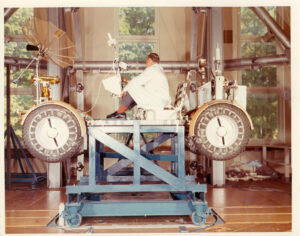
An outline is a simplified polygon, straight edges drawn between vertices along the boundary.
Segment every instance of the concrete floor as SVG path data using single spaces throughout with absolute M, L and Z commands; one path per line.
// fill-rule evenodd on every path
M 33 190 L 30 185 L 14 183 L 12 190 L 6 190 L 5 195 L 5 232 L 14 234 L 25 233 L 29 234 L 36 233 L 85 233 L 89 232 L 98 233 L 178 233 L 186 231 L 199 230 L 199 227 L 193 225 L 189 216 L 139 217 L 102 217 L 84 218 L 81 227 L 73 229 L 67 227 L 62 229 L 46 226 L 58 213 L 59 204 L 66 202 L 65 188 L 50 190 L 45 189 L 42 185 Z M 206 195 L 206 199 L 210 208 L 214 209 L 225 222 L 203 230 L 207 232 L 288 232 L 292 231 L 292 205 L 291 184 L 280 181 L 265 181 L 250 182 L 227 182 L 224 187 L 213 187 L 208 184 L 208 191 Z M 148 199 L 158 198 L 167 193 L 141 194 L 137 194 L 119 193 L 113 196 L 118 199 Z M 205 224 L 209 225 L 214 222 L 214 218 L 210 216 Z

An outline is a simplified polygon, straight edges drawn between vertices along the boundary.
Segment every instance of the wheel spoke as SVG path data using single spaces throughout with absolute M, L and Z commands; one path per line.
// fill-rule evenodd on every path
M 52 127 L 51 120 L 52 119 L 48 118 L 48 122 L 51 129 Z
M 217 120 L 220 127 L 222 126 L 220 120 L 218 116 Z
M 59 146 L 57 141 L 56 138 L 53 138 L 54 141 L 57 147 Z
M 225 147 L 225 139 L 223 135 L 222 137 L 222 142 Z

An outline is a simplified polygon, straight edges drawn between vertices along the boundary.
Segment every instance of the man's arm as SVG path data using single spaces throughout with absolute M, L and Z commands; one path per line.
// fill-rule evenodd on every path
M 153 76 L 151 72 L 151 69 L 150 68 L 146 68 L 141 74 L 135 77 L 130 81 L 129 82 L 126 86 L 125 89 L 127 86 L 131 86 L 131 84 L 140 85 L 140 86 L 147 83 Z

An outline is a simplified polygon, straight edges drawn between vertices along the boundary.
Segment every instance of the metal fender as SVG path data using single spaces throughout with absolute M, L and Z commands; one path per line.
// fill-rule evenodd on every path
M 189 136 L 194 136 L 194 130 L 196 121 L 199 115 L 208 107 L 214 104 L 223 103 L 230 104 L 238 108 L 245 114 L 248 119 L 251 128 L 253 131 L 253 124 L 251 119 L 249 115 L 246 110 L 243 109 L 239 104 L 234 101 L 223 100 L 221 99 L 216 99 L 218 100 L 213 100 L 203 104 L 202 106 L 198 108 L 195 112 L 191 114 L 191 117 L 189 129 Z
M 69 110 L 77 119 L 79 123 L 81 131 L 81 135 L 82 137 L 86 136 L 86 127 L 85 122 L 79 111 L 75 108 L 69 104 L 61 101 L 53 100 L 51 101 L 49 101 L 43 102 L 30 108 L 26 113 L 23 118 L 21 124 L 23 125 L 27 117 L 31 112 L 40 107 L 50 105 L 48 104 L 53 104 L 61 106 Z

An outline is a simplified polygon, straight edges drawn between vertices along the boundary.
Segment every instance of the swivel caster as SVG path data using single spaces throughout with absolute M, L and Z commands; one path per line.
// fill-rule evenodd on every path
M 74 217 L 69 218 L 66 220 L 68 225 L 69 226 L 74 228 L 75 227 L 81 226 L 80 225 L 82 221 L 82 217 L 81 214 L 77 213 Z
M 195 211 L 194 211 L 191 216 L 192 220 L 192 221 L 194 224 L 199 226 L 205 223 L 206 219 L 205 217 L 201 216 Z

